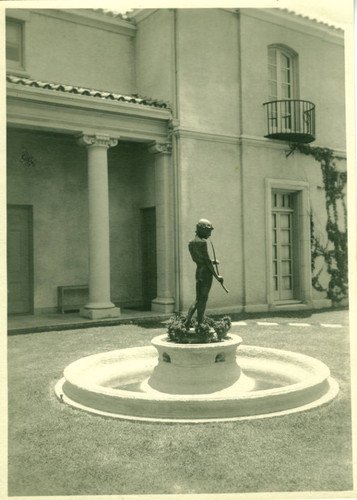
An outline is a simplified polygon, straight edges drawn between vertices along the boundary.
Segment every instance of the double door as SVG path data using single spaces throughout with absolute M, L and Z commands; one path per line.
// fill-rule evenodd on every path
M 292 207 L 292 194 L 275 192 L 272 197 L 273 198 L 272 219 L 272 240 L 273 272 L 273 282 L 274 300 L 279 301 L 294 299 L 294 264 L 293 260 L 294 256 L 294 230 L 293 226 L 294 220 L 294 211 Z

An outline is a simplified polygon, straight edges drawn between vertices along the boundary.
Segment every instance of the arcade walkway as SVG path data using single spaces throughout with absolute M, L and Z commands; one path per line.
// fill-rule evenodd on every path
M 10 316 L 8 320 L 8 335 L 14 335 L 24 333 L 69 330 L 76 329 L 82 329 L 101 326 L 113 326 L 123 324 L 136 324 L 144 327 L 150 324 L 160 327 L 173 313 L 168 314 L 151 311 L 141 311 L 130 309 L 121 309 L 121 316 L 117 318 L 94 320 L 90 320 L 79 316 L 78 312 L 61 314 L 54 313 L 46 315 Z M 243 313 L 230 313 L 233 328 L 239 330 L 254 323 L 258 331 L 274 330 L 283 326 L 288 329 L 295 328 L 297 332 L 307 330 L 311 327 L 319 327 L 327 332 L 337 328 L 348 327 L 349 321 L 349 312 L 347 308 L 342 308 L 310 311 L 288 311 L 284 313 L 257 313 L 253 314 Z
M 141 311 L 130 309 L 122 309 L 120 317 L 114 319 L 112 318 L 93 320 L 85 318 L 79 316 L 78 312 L 61 314 L 55 313 L 44 315 L 35 315 L 9 316 L 7 326 L 9 335 L 24 333 L 28 333 L 45 331 L 64 330 L 91 327 L 96 327 L 102 325 L 114 325 L 135 323 L 158 322 L 164 321 L 172 315 L 150 311 Z

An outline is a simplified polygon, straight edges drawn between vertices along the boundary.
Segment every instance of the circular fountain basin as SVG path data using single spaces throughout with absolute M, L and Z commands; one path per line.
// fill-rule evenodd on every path
M 269 417 L 311 409 L 326 403 L 338 394 L 338 383 L 330 377 L 329 368 L 319 360 L 305 355 L 283 350 L 241 345 L 241 338 L 231 333 L 227 341 L 210 344 L 176 344 L 166 341 L 166 335 L 154 338 L 151 346 L 122 349 L 81 358 L 65 368 L 63 378 L 56 384 L 56 394 L 63 401 L 75 407 L 97 414 L 120 418 L 164 422 L 207 422 Z M 190 390 L 190 383 L 195 388 Z M 194 382 L 196 376 L 199 382 Z

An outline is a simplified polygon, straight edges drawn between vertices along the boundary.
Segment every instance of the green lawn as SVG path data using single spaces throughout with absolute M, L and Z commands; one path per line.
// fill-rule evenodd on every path
M 349 353 L 348 328 L 324 329 L 315 324 L 309 328 L 288 327 L 284 327 L 258 327 L 252 322 L 238 331 L 246 344 L 282 348 L 314 356 L 327 364 L 340 386 L 339 396 L 326 406 L 307 412 L 272 418 L 212 424 L 165 424 L 124 421 L 91 415 L 60 403 L 54 395 L 54 385 L 62 375 L 63 368 L 71 362 L 86 355 L 127 347 L 148 345 L 153 336 L 164 333 L 163 329 L 148 329 L 132 325 L 9 336 L 8 343 L 9 424 L 9 496 L 157 494 L 184 493 L 214 493 L 290 491 L 346 491 L 352 489 Z

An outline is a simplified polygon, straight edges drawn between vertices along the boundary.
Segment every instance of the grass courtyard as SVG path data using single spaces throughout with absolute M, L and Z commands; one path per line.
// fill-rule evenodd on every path
M 235 327 L 232 331 L 242 336 L 245 344 L 285 349 L 313 356 L 326 363 L 340 386 L 339 395 L 328 405 L 307 412 L 272 418 L 220 423 L 192 424 L 166 424 L 126 421 L 91 415 L 60 403 L 54 395 L 54 386 L 61 377 L 65 366 L 83 356 L 121 348 L 149 345 L 151 338 L 166 331 L 162 328 L 147 328 L 131 325 L 14 335 L 8 338 L 9 437 L 8 452 L 9 496 L 168 494 L 303 491 L 347 491 L 352 489 L 352 457 L 351 442 L 349 337 L 347 324 L 340 328 L 324 328 L 320 326 L 322 316 L 314 314 L 312 319 L 298 320 L 311 323 L 309 328 L 288 326 L 293 318 L 278 318 L 278 326 L 257 326 L 256 321 L 248 321 L 245 326 Z M 337 317 L 347 323 L 347 312 Z

